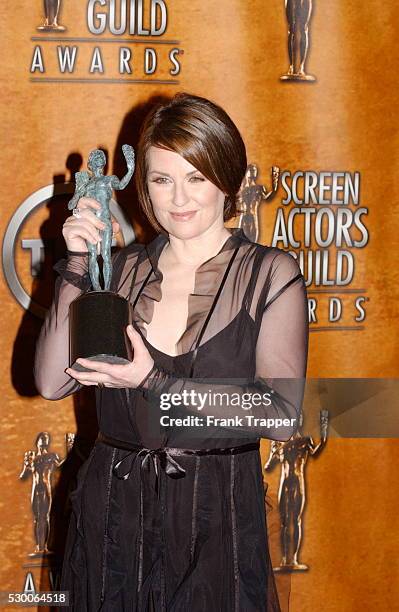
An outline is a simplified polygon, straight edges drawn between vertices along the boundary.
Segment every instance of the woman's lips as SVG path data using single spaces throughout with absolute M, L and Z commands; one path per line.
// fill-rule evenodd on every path
M 187 211 L 182 213 L 170 212 L 171 215 L 174 220 L 179 221 L 187 221 L 191 219 L 195 214 L 197 211 L 195 210 L 193 211 Z

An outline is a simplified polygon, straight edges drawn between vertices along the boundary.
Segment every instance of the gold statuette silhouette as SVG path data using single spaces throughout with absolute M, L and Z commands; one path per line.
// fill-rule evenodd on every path
M 40 432 L 36 439 L 36 450 L 29 450 L 25 452 L 22 471 L 19 477 L 22 481 L 30 477 L 32 478 L 31 498 L 31 506 L 32 510 L 34 527 L 35 547 L 33 552 L 28 555 L 30 557 L 43 557 L 54 554 L 48 549 L 47 544 L 49 539 L 50 523 L 50 514 L 52 502 L 52 476 L 54 471 L 61 467 L 73 445 L 74 439 L 74 434 L 68 432 L 65 437 L 66 449 L 66 455 L 62 460 L 58 454 L 50 451 L 49 448 L 51 439 L 49 432 Z
M 302 423 L 302 416 L 300 420 L 300 426 L 293 436 L 286 442 L 271 441 L 270 455 L 264 467 L 265 471 L 271 470 L 276 463 L 281 463 L 281 475 L 278 496 L 278 501 L 281 524 L 281 536 L 282 558 L 280 565 L 274 568 L 274 572 L 285 572 L 304 571 L 308 570 L 308 565 L 299 562 L 298 558 L 302 539 L 302 516 L 306 500 L 305 489 L 305 468 L 309 455 L 315 457 L 321 452 L 327 441 L 328 417 L 328 411 L 322 410 L 320 414 L 320 423 L 321 441 L 316 445 L 310 436 L 304 436 L 301 431 Z
M 269 191 L 264 185 L 257 184 L 258 170 L 256 164 L 249 164 L 237 198 L 237 209 L 240 214 L 239 218 L 238 225 L 243 231 L 247 238 L 253 242 L 257 242 L 259 234 L 259 227 L 258 210 L 261 203 L 271 200 L 277 191 L 280 173 L 280 168 L 274 165 L 271 170 L 272 176 L 272 187 Z
M 44 0 L 44 8 L 45 20 L 43 25 L 36 27 L 40 31 L 65 31 L 66 27 L 58 23 L 59 16 L 61 3 L 61 0 Z
M 284 81 L 303 81 L 312 82 L 316 80 L 315 77 L 306 73 L 305 66 L 308 57 L 309 49 L 309 24 L 312 12 L 312 0 L 285 0 L 285 7 L 288 26 L 288 52 L 290 65 L 288 71 L 279 78 Z

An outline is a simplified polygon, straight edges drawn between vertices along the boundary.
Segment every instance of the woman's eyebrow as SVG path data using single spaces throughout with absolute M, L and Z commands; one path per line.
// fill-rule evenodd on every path
M 149 175 L 154 173 L 169 177 L 171 176 L 167 173 L 160 171 L 156 170 L 152 170 L 148 172 Z M 189 176 L 198 172 L 200 172 L 199 170 L 195 170 L 186 174 L 186 176 Z

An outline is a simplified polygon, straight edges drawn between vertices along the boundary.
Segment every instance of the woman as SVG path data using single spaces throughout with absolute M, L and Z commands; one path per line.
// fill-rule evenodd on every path
M 112 288 L 134 304 L 134 326 L 126 328 L 135 353 L 131 364 L 116 366 L 79 359 L 90 371 L 82 372 L 68 368 L 68 304 L 89 287 L 86 240 L 96 244 L 102 224 L 93 212 L 99 204 L 84 197 L 79 202 L 80 217 L 69 216 L 63 229 L 69 256 L 55 267 L 60 271 L 55 299 L 38 342 L 35 369 L 38 390 L 47 399 L 60 399 L 87 385 L 95 385 L 100 435 L 90 456 L 79 472 L 77 489 L 72 494 L 73 511 L 67 542 L 61 587 L 70 591 L 71 609 L 78 611 L 248 612 L 280 610 L 268 550 L 259 437 L 287 440 L 295 430 L 302 399 L 307 357 L 308 328 L 305 282 L 294 257 L 282 251 L 250 242 L 240 229 L 228 230 L 223 223 L 235 215 L 235 200 L 247 166 L 244 143 L 234 123 L 220 107 L 201 97 L 178 93 L 168 104 L 153 109 L 145 121 L 138 146 L 135 178 L 141 205 L 159 235 L 148 245 L 131 244 L 113 255 Z M 202 417 L 182 426 L 171 418 Z

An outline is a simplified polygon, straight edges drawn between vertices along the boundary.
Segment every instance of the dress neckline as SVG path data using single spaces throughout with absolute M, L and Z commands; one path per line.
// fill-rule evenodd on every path
M 172 355 L 162 351 L 148 341 L 146 335 L 146 328 L 151 322 L 154 310 L 154 303 L 162 300 L 162 288 L 163 274 L 158 266 L 160 256 L 169 239 L 167 234 L 160 234 L 144 248 L 140 260 L 137 277 L 134 275 L 136 288 L 133 303 L 135 315 L 135 321 L 148 345 L 160 354 L 172 359 L 193 353 L 197 340 L 200 336 L 203 324 L 212 308 L 217 292 L 234 250 L 238 250 L 244 244 L 252 244 L 245 235 L 242 228 L 225 228 L 230 232 L 230 236 L 224 242 L 217 253 L 206 260 L 195 270 L 195 283 L 193 293 L 188 294 L 188 315 L 186 328 L 176 343 L 177 355 Z
M 188 357 L 194 352 L 194 348 L 183 353 L 179 353 L 175 355 L 171 355 L 163 351 L 156 347 L 152 344 L 148 340 L 140 327 L 136 324 L 137 329 L 142 339 L 147 346 L 156 353 L 160 354 L 168 359 L 173 360 L 180 358 Z M 227 328 L 223 328 L 205 342 L 198 347 L 198 350 L 206 347 L 208 343 L 215 340 Z M 242 315 L 246 312 L 243 306 L 241 308 L 227 326 L 228 327 L 233 326 Z
M 156 353 L 160 354 L 168 359 L 173 360 L 179 357 L 183 357 L 188 356 L 193 352 L 193 349 L 185 353 L 178 354 L 174 355 L 172 355 L 163 351 L 155 346 L 151 343 L 149 341 L 143 332 L 143 330 L 137 324 L 137 329 L 145 345 L 150 349 Z

